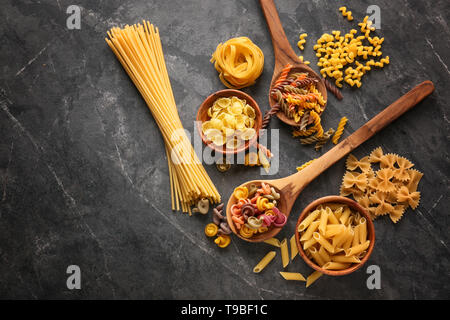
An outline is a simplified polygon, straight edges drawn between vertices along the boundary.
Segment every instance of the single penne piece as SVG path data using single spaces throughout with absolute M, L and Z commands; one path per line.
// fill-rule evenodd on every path
M 350 248 L 346 250 L 345 249 L 345 254 L 348 258 L 348 256 L 357 255 L 368 248 L 370 244 L 370 240 L 367 240 L 366 242 Z
M 367 239 L 367 223 L 365 218 L 363 217 L 359 219 L 359 223 L 358 226 L 360 227 L 359 232 L 359 242 L 361 243 L 365 243 Z
M 340 247 L 344 243 L 347 238 L 347 229 L 345 226 L 342 230 L 342 232 L 335 235 L 332 239 L 332 244 L 334 248 Z
M 343 211 L 342 215 L 340 216 L 339 220 L 342 224 L 346 224 L 346 223 L 348 220 L 351 213 L 351 211 L 347 206 Z
M 298 228 L 298 232 L 302 232 L 302 231 L 306 230 L 307 227 L 320 215 L 321 211 L 320 210 L 316 210 L 311 213 L 299 224 Z
M 354 227 L 353 232 L 354 230 L 354 236 L 352 242 L 351 247 L 353 247 L 359 244 L 360 244 L 359 238 L 360 226 L 361 225 L 356 225 L 358 226 Z
M 361 216 L 359 212 L 356 212 L 355 216 L 354 217 L 354 222 L 356 222 L 356 224 L 359 224 L 359 222 L 361 218 Z
M 347 220 L 345 224 L 347 226 L 351 226 L 353 222 L 355 217 L 352 215 L 347 219 Z
M 346 207 L 347 209 L 348 207 L 344 205 L 345 206 L 341 205 L 338 209 L 337 207 L 333 212 L 333 214 L 336 216 L 337 220 L 338 218 L 339 220 L 342 215 L 342 214 Z
M 350 265 L 350 263 L 332 262 L 328 262 L 322 266 L 323 269 L 330 270 L 340 270 L 347 269 Z
M 306 287 L 309 287 L 311 285 L 324 274 L 318 271 L 316 271 L 307 277 L 306 282 Z
M 320 245 L 324 246 L 324 247 L 328 252 L 333 253 L 335 252 L 335 247 L 331 244 L 323 237 L 317 232 L 315 232 L 313 233 L 313 237 Z
M 282 264 L 284 269 L 287 265 L 288 265 L 290 261 L 289 257 L 288 248 L 287 239 L 283 239 L 281 242 L 280 246 L 281 252 Z
M 322 266 L 326 263 L 325 262 L 321 256 L 319 255 L 318 251 L 315 247 L 311 247 L 309 250 L 313 259 L 316 263 L 317 265 L 321 267 Z
M 346 230 L 347 234 L 346 239 L 342 245 L 342 247 L 344 250 L 349 249 L 352 245 L 353 240 L 355 237 L 355 233 L 352 227 L 350 226 L 348 226 L 347 231 Z
M 330 262 L 331 261 L 331 257 L 328 253 L 324 248 L 325 247 L 321 246 L 318 251 L 318 253 L 321 257 L 324 263 Z
M 328 220 L 328 212 L 327 212 L 329 209 L 331 213 L 331 210 L 327 207 L 328 210 L 324 209 L 321 210 L 320 218 L 319 222 L 320 221 L 318 229 L 321 234 L 324 235 L 325 233 Z
M 334 255 L 332 256 L 331 257 L 331 261 L 335 262 L 346 263 L 360 263 L 361 261 L 358 257 L 354 256 L 347 257 L 344 255 Z
M 303 249 L 306 250 L 312 246 L 316 243 L 318 242 L 313 238 L 312 238 L 308 240 L 303 243 Z
M 291 260 L 293 260 L 296 256 L 298 253 L 298 249 L 296 239 L 294 234 L 290 239 L 291 256 Z
M 367 252 L 365 249 L 364 251 L 363 251 L 357 255 L 358 259 L 363 259 Z
M 345 226 L 341 224 L 336 225 L 332 224 L 334 225 L 328 225 L 324 237 L 327 238 L 331 238 L 341 233 L 345 230 Z
M 280 275 L 286 280 L 307 281 L 306 280 L 302 274 L 297 272 L 280 272 Z
M 320 221 L 315 221 L 311 223 L 306 230 L 302 235 L 300 239 L 300 241 L 306 241 L 312 238 L 312 233 L 316 231 L 319 225 Z
M 254 267 L 253 272 L 258 273 L 262 271 L 273 259 L 276 255 L 276 253 L 275 251 L 271 251 L 265 255 L 258 264 Z
M 331 224 L 338 224 L 340 223 L 337 216 L 331 211 L 331 208 L 329 214 L 328 219 Z
M 263 242 L 271 245 L 276 247 L 280 247 L 280 241 L 278 239 L 274 238 L 269 238 L 271 239 L 268 239 L 264 241 Z

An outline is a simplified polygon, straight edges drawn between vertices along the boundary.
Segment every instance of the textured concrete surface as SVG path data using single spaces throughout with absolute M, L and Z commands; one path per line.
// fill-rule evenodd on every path
M 350 118 L 345 137 L 420 81 L 431 79 L 437 87 L 434 94 L 355 151 L 356 156 L 361 157 L 380 145 L 387 151 L 409 158 L 424 175 L 420 185 L 422 197 L 418 210 L 406 212 L 405 216 L 396 226 L 386 217 L 375 221 L 377 241 L 368 265 L 375 264 L 381 267 L 381 290 L 367 290 L 365 268 L 345 277 L 324 277 L 307 290 L 302 283 L 284 281 L 278 273 L 282 268 L 279 258 L 260 274 L 254 274 L 251 269 L 271 247 L 264 244 L 250 244 L 235 238 L 226 250 L 219 249 L 202 232 L 211 217 L 189 216 L 170 211 L 168 173 L 162 138 L 143 100 L 104 41 L 108 28 L 149 19 L 160 28 L 165 56 L 181 118 L 185 127 L 192 133 L 197 107 L 208 94 L 223 88 L 209 59 L 218 43 L 236 36 L 249 36 L 265 53 L 265 71 L 254 86 L 244 90 L 255 98 L 264 111 L 268 108 L 267 93 L 273 69 L 273 52 L 268 30 L 257 1 L 180 0 L 176 1 L 49 1 L 1 0 L 0 16 L 0 298 L 149 298 L 276 299 L 361 298 L 365 299 L 450 298 L 449 273 L 449 125 L 448 114 L 450 63 L 449 1 L 346 1 L 356 20 L 361 20 L 370 4 L 377 4 L 381 9 L 381 29 L 377 32 L 386 38 L 383 51 L 391 57 L 391 64 L 382 70 L 370 72 L 359 91 L 345 87 L 343 102 L 331 96 L 323 120 L 326 127 L 335 127 L 341 115 Z M 341 18 L 338 8 L 341 4 L 330 1 L 277 0 L 276 4 L 287 35 L 294 48 L 300 31 L 309 33 L 304 56 L 316 65 L 312 44 L 322 33 L 337 29 L 345 31 L 357 25 Z M 338 192 L 345 165 L 343 159 L 308 186 L 296 202 L 292 217 L 278 238 L 291 236 L 299 213 L 311 200 Z M 296 166 L 329 150 L 330 145 L 320 152 L 302 146 L 290 136 L 291 130 L 274 118 L 270 127 L 280 129 L 280 177 L 294 173 Z M 260 176 L 259 169 L 236 167 L 225 174 L 218 173 L 214 166 L 206 166 L 207 170 L 225 200 L 235 185 Z M 83 289 L 70 291 L 66 286 L 66 267 L 72 264 L 80 265 Z M 71 3 L 81 6 L 81 30 L 68 30 L 66 9 Z M 312 271 L 298 258 L 286 268 L 307 275 Z

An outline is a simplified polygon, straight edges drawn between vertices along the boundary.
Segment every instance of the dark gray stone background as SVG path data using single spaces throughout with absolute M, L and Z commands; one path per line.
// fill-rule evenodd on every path
M 297 53 L 296 43 L 300 32 L 308 32 L 305 56 L 317 70 L 313 44 L 322 33 L 337 30 L 347 31 L 364 17 L 368 5 L 377 4 L 381 9 L 381 29 L 376 33 L 386 38 L 382 52 L 390 56 L 391 64 L 364 77 L 361 89 L 343 88 L 344 100 L 338 102 L 331 94 L 323 120 L 325 127 L 335 127 L 342 116 L 350 118 L 345 137 L 414 86 L 429 78 L 436 84 L 436 92 L 355 151 L 357 158 L 366 155 L 377 146 L 409 158 L 424 175 L 420 185 L 422 199 L 417 211 L 408 210 L 402 220 L 395 225 L 385 216 L 375 222 L 377 242 L 367 266 L 346 277 L 324 277 L 307 290 L 303 283 L 284 281 L 278 273 L 282 268 L 279 256 L 262 274 L 254 274 L 251 269 L 272 247 L 265 244 L 249 244 L 234 237 L 229 248 L 220 249 L 203 233 L 204 226 L 211 220 L 210 216 L 188 216 L 170 211 L 168 172 L 163 141 L 146 105 L 104 40 L 107 29 L 148 19 L 160 28 L 169 73 L 183 124 L 192 133 L 197 109 L 205 97 L 223 87 L 209 59 L 217 44 L 237 36 L 249 36 L 265 53 L 265 70 L 255 85 L 244 90 L 255 98 L 264 111 L 268 108 L 267 94 L 274 64 L 272 44 L 258 1 L 185 1 L 105 1 L 69 0 L 49 1 L 2 0 L 0 14 L 1 69 L 0 138 L 0 298 L 45 298 L 260 299 L 379 299 L 450 298 L 449 255 L 449 158 L 448 149 L 449 125 L 448 114 L 450 62 L 449 1 L 362 1 L 350 0 L 345 3 L 353 12 L 356 21 L 348 22 L 337 12 L 341 2 L 325 1 L 276 0 L 276 5 L 288 37 Z M 344 171 L 343 159 L 307 187 L 296 202 L 291 218 L 278 238 L 291 237 L 299 212 L 312 200 L 326 195 L 337 194 Z M 280 170 L 276 178 L 295 173 L 297 166 L 328 151 L 331 144 L 318 153 L 292 138 L 290 129 L 274 118 L 270 127 L 280 129 Z M 223 175 L 212 166 L 205 166 L 225 201 L 237 184 L 261 176 L 258 168 L 235 167 Z M 70 291 L 66 287 L 66 268 L 72 264 L 80 265 L 83 289 Z M 372 264 L 380 265 L 382 289 L 369 291 L 366 286 L 366 267 Z M 81 30 L 68 30 L 66 9 L 71 3 L 82 7 Z M 311 271 L 299 257 L 286 268 L 308 275 Z

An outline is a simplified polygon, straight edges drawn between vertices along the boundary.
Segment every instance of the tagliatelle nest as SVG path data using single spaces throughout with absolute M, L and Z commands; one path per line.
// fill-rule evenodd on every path
M 340 196 L 351 196 L 362 206 L 367 209 L 373 220 L 379 216 L 388 215 L 393 222 L 397 223 L 402 217 L 407 208 L 411 207 L 413 210 L 417 208 L 420 202 L 420 193 L 417 189 L 423 173 L 411 168 L 415 165 L 406 158 L 391 153 L 385 154 L 380 146 L 371 152 L 370 155 L 358 160 L 354 155 L 350 154 L 346 161 L 346 167 L 347 171 L 344 175 L 340 190 Z M 380 169 L 376 171 L 371 167 L 379 163 Z

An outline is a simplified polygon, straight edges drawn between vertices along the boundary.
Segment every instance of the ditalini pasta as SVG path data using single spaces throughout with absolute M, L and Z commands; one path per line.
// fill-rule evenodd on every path
M 122 29 L 114 28 L 107 32 L 109 37 L 105 39 L 108 44 L 141 94 L 150 110 L 160 130 L 166 144 L 166 154 L 168 158 L 172 206 L 172 210 L 180 210 L 191 213 L 191 207 L 199 198 L 206 198 L 215 203 L 220 202 L 220 195 L 196 155 L 191 144 L 184 131 L 177 109 L 165 63 L 158 29 L 147 21 L 143 21 L 143 25 L 126 26 Z
M 274 258 L 276 255 L 276 251 L 271 251 L 265 255 L 258 264 L 254 267 L 253 271 L 254 273 L 258 273 L 262 271 Z

